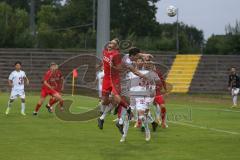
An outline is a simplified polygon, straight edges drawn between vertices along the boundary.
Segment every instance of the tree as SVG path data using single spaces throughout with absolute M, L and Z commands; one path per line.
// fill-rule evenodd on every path
M 234 26 L 230 25 L 230 24 L 225 27 L 226 33 L 225 35 L 212 35 L 208 40 L 205 49 L 205 53 L 208 54 L 240 54 L 240 21 L 236 21 L 236 23 Z
M 0 47 L 32 47 L 33 43 L 33 39 L 29 33 L 29 27 L 28 19 L 29 19 L 28 15 L 26 11 L 21 9 L 14 9 L 9 5 L 3 2 L 1 3 L 0 4 L 0 38 L 1 36 L 0 43 Z
M 135 33 L 136 36 L 147 36 L 154 35 L 156 30 L 157 25 L 156 18 L 157 7 L 154 4 L 160 0 L 140 0 L 142 1 L 136 0 L 113 0 L 115 1 L 111 1 L 111 26 L 112 30 L 114 30 L 118 32 L 119 36 L 124 37 L 129 33 Z

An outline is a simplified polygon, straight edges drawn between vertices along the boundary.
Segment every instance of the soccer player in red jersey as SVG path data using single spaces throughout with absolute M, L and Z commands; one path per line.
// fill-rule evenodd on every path
M 156 117 L 159 124 L 160 122 L 161 121 L 161 126 L 162 128 L 166 128 L 169 126 L 166 123 L 166 108 L 164 99 L 162 91 L 163 88 L 166 92 L 167 91 L 166 84 L 161 72 L 159 71 L 161 70 L 155 70 L 155 71 L 158 75 L 158 76 L 160 79 L 161 80 L 159 84 L 156 84 L 156 94 L 154 99 L 154 103 L 156 107 Z M 160 119 L 161 116 L 161 120 Z
M 112 104 L 117 104 L 121 102 L 121 98 L 120 94 L 121 92 L 120 79 L 121 62 L 121 58 L 119 50 L 119 41 L 115 39 L 111 41 L 110 41 L 106 47 L 103 51 L 103 60 L 104 74 L 102 88 L 102 114 L 98 120 L 98 126 L 100 129 L 104 129 L 103 128 L 104 119 L 106 115 L 112 108 Z M 113 96 L 113 100 L 110 99 L 110 94 L 114 95 Z
M 52 96 L 58 100 L 59 102 L 60 107 L 63 107 L 63 100 L 61 96 L 57 90 L 55 89 L 59 86 L 57 86 L 56 78 L 57 80 L 56 63 L 52 62 L 50 65 L 50 69 L 46 72 L 43 79 L 43 83 L 41 91 L 41 97 L 37 104 L 33 113 L 33 115 L 37 115 L 39 110 L 47 96 L 49 95 Z
M 56 77 L 55 79 L 57 87 L 55 89 L 60 95 L 63 90 L 64 88 L 64 78 L 62 72 L 58 69 L 58 65 L 56 65 Z M 47 103 L 46 107 L 51 114 L 53 112 L 53 108 L 52 106 L 59 101 L 54 97 L 52 96 L 49 100 L 48 105 Z M 63 111 L 63 108 L 62 107 L 59 109 Z

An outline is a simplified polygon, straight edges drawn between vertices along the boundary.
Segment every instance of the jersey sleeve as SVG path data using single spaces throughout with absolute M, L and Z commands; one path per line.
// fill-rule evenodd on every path
M 131 60 L 129 59 L 129 55 L 125 55 L 123 58 L 123 62 L 124 66 L 126 66 L 128 68 L 132 66 L 133 66 L 133 64 Z
M 43 81 L 48 81 L 49 80 L 51 76 L 51 72 L 49 71 L 47 72 L 46 72 L 43 78 Z
M 23 77 L 26 77 L 26 74 L 23 70 Z
M 13 80 L 14 75 L 13 72 L 9 75 L 9 79 L 8 77 L 9 80 Z

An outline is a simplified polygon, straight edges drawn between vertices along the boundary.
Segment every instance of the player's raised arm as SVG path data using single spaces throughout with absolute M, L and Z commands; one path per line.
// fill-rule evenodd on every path
M 148 79 L 145 75 L 141 73 L 138 69 L 132 66 L 128 66 L 128 68 L 131 72 L 140 77 L 146 80 L 147 79 Z
M 153 59 L 153 55 L 152 54 L 142 53 L 138 53 L 138 56 L 142 57 L 144 60 L 145 61 L 147 61 L 151 59 L 152 57 Z

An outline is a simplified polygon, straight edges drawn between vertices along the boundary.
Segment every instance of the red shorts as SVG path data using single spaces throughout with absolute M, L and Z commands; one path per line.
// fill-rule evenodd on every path
M 111 94 L 111 93 L 115 95 L 120 95 L 121 93 L 121 89 L 120 78 L 118 77 L 104 76 L 103 80 L 102 89 L 102 96 L 107 96 Z
M 154 102 L 155 103 L 160 105 L 165 104 L 165 103 L 164 99 L 162 95 L 157 95 L 156 97 L 155 95 Z
M 42 89 L 41 92 L 41 97 L 45 97 L 44 98 L 48 96 L 49 95 L 54 96 L 52 95 L 58 94 L 58 92 L 54 90 L 46 89 Z

